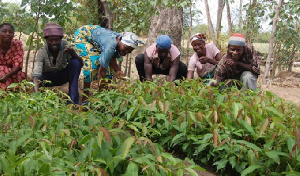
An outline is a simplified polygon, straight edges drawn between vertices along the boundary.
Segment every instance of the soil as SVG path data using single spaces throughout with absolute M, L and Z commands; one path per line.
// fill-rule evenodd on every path
M 270 81 L 265 85 L 261 85 L 260 87 L 261 89 L 266 91 L 270 91 L 274 93 L 278 96 L 288 101 L 292 102 L 298 106 L 300 109 L 300 69 L 299 67 L 295 67 L 294 69 L 293 67 L 293 71 L 287 71 L 279 72 L 275 77 L 275 78 Z M 260 83 L 262 75 L 259 79 Z

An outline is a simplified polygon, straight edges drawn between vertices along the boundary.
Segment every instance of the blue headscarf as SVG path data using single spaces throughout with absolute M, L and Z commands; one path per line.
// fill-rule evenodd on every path
M 160 49 L 170 49 L 171 47 L 172 42 L 170 37 L 167 35 L 162 35 L 158 37 L 157 40 L 157 48 Z

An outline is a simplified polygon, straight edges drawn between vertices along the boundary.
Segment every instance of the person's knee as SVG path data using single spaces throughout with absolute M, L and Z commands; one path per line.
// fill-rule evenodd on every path
M 181 61 L 180 60 L 178 71 L 182 76 L 186 78 L 187 74 L 187 68 L 186 64 L 185 64 Z
M 73 67 L 77 69 L 81 69 L 81 65 L 79 60 L 77 59 L 71 59 L 69 64 Z
M 145 64 L 144 63 L 144 54 L 138 54 L 135 59 L 135 62 L 136 66 L 141 65 Z
M 257 79 L 256 75 L 255 75 L 250 71 L 244 71 L 241 75 L 241 80 L 242 82 L 252 80 L 256 80 Z

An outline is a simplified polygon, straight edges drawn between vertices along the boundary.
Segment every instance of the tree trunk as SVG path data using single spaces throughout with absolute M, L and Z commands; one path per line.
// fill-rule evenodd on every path
M 254 14 L 253 13 L 254 10 L 253 10 L 257 5 L 257 0 L 253 0 L 253 2 L 250 1 L 250 5 L 249 7 L 250 13 L 247 14 L 246 34 L 246 39 L 247 37 L 248 42 L 252 43 L 253 35 L 254 34 L 255 22 L 256 15 Z
M 130 56 L 132 56 L 130 53 L 129 60 L 128 73 L 127 75 L 130 79 L 131 75 L 131 67 L 132 61 L 132 57 Z
M 268 57 L 267 58 L 266 64 L 266 68 L 265 72 L 263 76 L 263 84 L 266 84 L 266 78 L 268 75 L 268 71 L 269 73 L 271 59 L 273 54 L 273 49 L 275 48 L 273 48 L 275 37 L 276 30 L 277 26 L 277 23 L 279 19 L 279 13 L 280 13 L 283 2 L 283 0 L 279 0 L 275 13 L 275 17 L 273 18 L 273 22 L 271 34 L 269 45 Z
M 217 19 L 216 30 L 216 45 L 220 47 L 218 43 L 219 37 L 221 30 L 221 25 L 223 10 L 225 5 L 225 1 L 223 0 L 219 0 L 218 3 Z
M 27 77 L 28 70 L 28 66 L 30 55 L 31 49 L 33 44 L 34 32 L 32 32 L 31 36 L 28 38 L 30 39 L 29 46 L 26 56 L 25 63 L 25 74 Z M 38 7 L 38 11 L 36 15 L 35 23 L 35 27 L 37 30 L 38 31 L 38 24 L 40 17 L 40 7 Z M 38 32 L 37 34 L 38 37 Z
M 231 15 L 230 10 L 230 5 L 228 0 L 225 0 L 226 5 L 227 9 L 227 13 L 228 27 L 228 35 L 231 36 L 233 32 L 232 25 Z
M 207 18 L 208 28 L 210 35 L 214 43 L 216 44 L 217 42 L 214 36 L 214 32 L 213 25 L 211 19 L 209 8 L 208 1 L 206 0 L 204 0 L 206 9 L 206 14 Z
M 33 60 L 33 64 L 32 71 L 33 72 L 35 60 L 36 58 L 37 52 L 39 48 L 38 49 L 39 41 L 39 35 L 37 35 L 37 43 L 36 41 L 37 45 L 36 43 L 36 48 Z M 37 28 L 37 34 L 39 34 L 39 28 Z
M 186 44 L 187 51 L 186 54 L 187 52 L 186 57 L 186 65 L 188 65 L 188 64 L 189 58 L 188 60 L 189 54 L 189 49 L 190 43 L 189 41 L 191 40 L 189 40 L 191 36 L 192 28 L 192 20 L 193 22 L 192 13 L 192 5 L 190 6 L 189 10 L 190 16 L 190 22 L 189 27 L 188 36 Z M 192 1 L 189 2 L 192 4 L 192 2 Z
M 98 0 L 98 15 L 99 23 L 101 27 L 107 28 L 111 30 L 113 29 L 113 15 L 108 6 L 107 0 Z
M 293 64 L 294 62 L 294 58 L 296 51 L 296 44 L 294 43 L 292 47 L 291 53 L 289 57 L 288 58 L 289 63 L 288 66 L 288 71 L 292 71 Z
M 157 37 L 162 34 L 169 35 L 172 40 L 172 43 L 180 49 L 181 45 L 182 30 L 183 22 L 183 9 L 181 8 L 164 8 L 162 9 L 158 9 L 156 14 L 152 17 L 151 24 L 149 29 L 148 38 L 146 43 L 143 48 L 145 48 L 152 44 L 156 42 Z
M 273 63 L 271 68 L 270 66 L 270 74 L 272 80 L 275 76 L 276 72 L 279 59 L 278 53 L 279 53 L 280 50 L 281 52 L 281 45 L 280 43 L 276 43 L 274 47 L 275 50 L 273 58 Z
M 128 62 L 129 56 L 127 54 L 125 62 L 125 71 L 124 72 L 125 76 L 129 76 L 127 74 L 128 66 Z
M 242 33 L 242 14 L 243 0 L 240 0 L 240 4 L 239 13 L 239 32 Z

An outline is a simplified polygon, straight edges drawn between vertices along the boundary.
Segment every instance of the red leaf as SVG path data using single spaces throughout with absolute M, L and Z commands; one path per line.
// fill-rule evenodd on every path
M 107 139 L 108 142 L 111 142 L 111 139 L 108 131 L 103 127 L 100 128 L 104 134 L 106 139 Z
M 172 119 L 172 112 L 170 112 L 169 115 L 169 122 L 171 125 Z
M 227 140 L 223 140 L 218 146 L 222 146 L 225 142 L 226 143 Z
M 154 119 L 151 115 L 150 120 L 151 125 L 155 124 L 154 123 Z
M 70 144 L 70 147 L 69 148 L 71 152 L 73 146 L 75 142 L 75 140 L 73 139 Z

